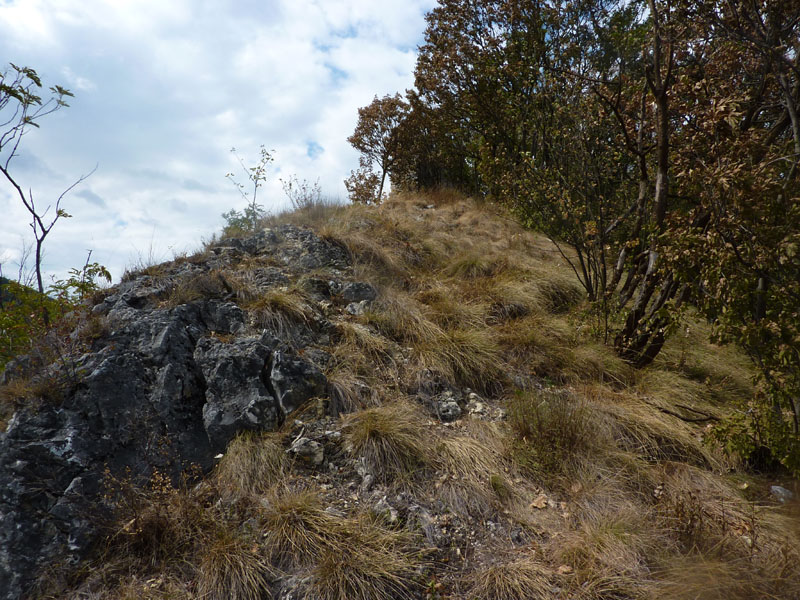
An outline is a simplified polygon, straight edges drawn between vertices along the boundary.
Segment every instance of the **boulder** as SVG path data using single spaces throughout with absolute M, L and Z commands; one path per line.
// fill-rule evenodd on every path
M 353 302 L 349 304 L 345 307 L 345 312 L 351 315 L 356 316 L 362 316 L 367 312 L 368 308 L 368 301 L 364 300 L 358 302 Z
M 444 399 L 438 401 L 436 405 L 437 414 L 441 421 L 446 422 L 451 422 L 461 418 L 462 411 L 458 403 L 453 399 Z
M 280 423 L 277 399 L 268 391 L 267 368 L 276 340 L 265 333 L 261 338 L 244 338 L 228 344 L 212 337 L 200 339 L 193 356 L 203 372 L 206 383 L 206 402 L 202 410 L 204 426 L 215 452 L 222 452 L 237 433 L 243 430 L 263 431 L 275 429 Z
M 779 485 L 772 485 L 770 488 L 770 492 L 775 499 L 784 504 L 791 501 L 793 499 L 794 495 L 792 491 Z

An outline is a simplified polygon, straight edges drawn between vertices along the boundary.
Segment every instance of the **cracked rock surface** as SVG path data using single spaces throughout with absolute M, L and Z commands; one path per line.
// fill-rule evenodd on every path
M 346 251 L 303 228 L 282 225 L 241 240 L 225 240 L 210 248 L 203 256 L 155 266 L 114 287 L 90 312 L 106 320 L 108 330 L 86 353 L 73 359 L 70 382 L 59 402 L 35 398 L 14 414 L 6 431 L 0 434 L 0 600 L 14 600 L 23 597 L 43 568 L 82 560 L 99 534 L 101 519 L 108 509 L 102 499 L 106 476 L 129 477 L 134 481 L 146 481 L 156 469 L 176 479 L 191 465 L 206 473 L 214 466 L 214 456 L 241 430 L 267 431 L 276 429 L 290 412 L 311 398 L 327 395 L 327 381 L 317 366 L 300 355 L 306 344 L 327 327 L 323 319 L 297 326 L 303 331 L 283 332 L 253 329 L 221 274 L 238 269 L 244 259 L 258 264 L 250 269 L 252 285 L 258 294 L 283 285 L 310 269 L 326 270 L 336 286 L 349 264 Z M 39 376 L 23 356 L 8 364 L 0 383 Z M 171 294 L 192 281 L 203 281 L 204 298 L 170 303 Z M 353 288 L 359 295 L 371 293 L 365 283 Z M 47 366 L 49 371 L 63 375 L 63 364 Z

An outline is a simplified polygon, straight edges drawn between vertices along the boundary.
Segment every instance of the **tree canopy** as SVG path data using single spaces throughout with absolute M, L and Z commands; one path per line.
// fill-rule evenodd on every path
M 753 358 L 760 371 L 763 391 L 725 438 L 738 447 L 768 445 L 779 459 L 800 473 L 800 328 L 800 187 L 797 174 L 800 155 L 800 0 L 692 2 L 688 0 L 548 0 L 442 0 L 430 13 L 416 68 L 415 88 L 406 92 L 409 111 L 391 133 L 381 135 L 398 141 L 389 175 L 395 185 L 409 187 L 452 186 L 502 202 L 528 226 L 541 230 L 555 242 L 573 268 L 595 310 L 602 333 L 624 359 L 640 368 L 652 363 L 685 308 L 692 305 L 715 323 L 718 342 L 736 342 Z

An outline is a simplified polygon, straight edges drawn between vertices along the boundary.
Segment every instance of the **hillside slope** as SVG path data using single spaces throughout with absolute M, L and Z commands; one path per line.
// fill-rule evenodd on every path
M 12 599 L 28 591 L 38 598 L 445 599 L 800 598 L 800 539 L 796 513 L 769 493 L 770 482 L 751 475 L 707 441 L 711 426 L 752 393 L 747 359 L 707 342 L 708 326 L 689 317 L 651 369 L 633 371 L 604 346 L 569 268 L 551 244 L 488 208 L 449 193 L 426 196 L 396 196 L 379 207 L 312 207 L 276 218 L 256 237 L 214 241 L 200 254 L 141 269 L 97 300 L 85 327 L 93 332 L 68 360 L 37 368 L 18 360 L 3 374 L 0 396 L 17 409 L 0 441 L 0 588 Z M 60 393 L 42 397 L 43 382 Z

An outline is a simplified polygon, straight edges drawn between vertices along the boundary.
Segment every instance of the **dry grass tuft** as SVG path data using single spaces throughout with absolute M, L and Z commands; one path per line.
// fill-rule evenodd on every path
M 330 398 L 329 410 L 331 415 L 335 417 L 358 410 L 379 405 L 379 397 L 376 385 L 370 386 L 365 379 L 354 374 L 352 370 L 340 364 L 325 372 L 328 383 Z
M 193 550 L 195 544 L 209 531 L 215 531 L 216 521 L 204 497 L 185 488 L 174 486 L 167 475 L 156 471 L 146 487 L 138 487 L 127 481 L 116 481 L 109 483 L 109 498 L 113 501 L 117 514 L 117 519 L 108 538 L 108 555 L 113 559 L 117 557 L 144 568 L 168 565 L 173 561 L 179 561 Z
M 507 359 L 527 372 L 554 382 L 566 382 L 573 378 L 567 370 L 576 364 L 574 353 L 572 349 L 575 343 L 573 330 L 562 320 L 554 317 L 549 318 L 536 314 L 532 314 L 525 317 L 501 324 L 495 329 L 499 345 Z
M 663 549 L 663 540 L 657 529 L 652 528 L 647 518 L 647 512 L 643 507 L 612 495 L 599 502 L 595 499 L 583 502 L 573 527 L 551 541 L 551 551 L 560 562 L 571 567 L 574 573 L 567 587 L 581 598 L 639 598 L 644 596 L 645 587 L 651 578 L 649 559 Z
M 800 583 L 796 572 L 783 575 L 770 571 L 755 569 L 751 561 L 693 551 L 683 555 L 672 557 L 658 573 L 659 579 L 654 583 L 651 597 L 655 600 L 753 600 L 781 600 L 800 597 Z
M 387 482 L 408 480 L 416 470 L 429 466 L 432 457 L 433 441 L 433 434 L 418 414 L 418 409 L 405 403 L 398 402 L 393 404 L 368 409 L 346 416 L 343 422 L 342 431 L 345 442 L 345 447 L 349 454 L 364 459 L 370 471 L 378 481 Z
M 703 396 L 720 404 L 729 405 L 732 400 L 744 402 L 752 397 L 754 368 L 750 360 L 733 346 L 720 346 L 709 343 L 712 327 L 701 318 L 690 318 L 683 323 L 682 329 L 669 338 L 653 365 L 660 370 L 677 373 L 687 380 L 701 384 Z
M 760 535 L 760 510 L 742 498 L 736 489 L 711 472 L 681 463 L 666 463 L 661 471 L 662 479 L 657 498 L 656 512 L 664 528 L 687 550 L 715 551 L 725 547 L 730 555 L 746 556 L 749 552 L 748 541 L 758 543 Z
M 682 551 L 664 558 L 660 565 L 658 583 L 653 596 L 657 598 L 701 598 L 715 599 L 723 597 L 735 600 L 750 598 L 780 599 L 800 597 L 800 541 L 796 513 L 757 505 L 742 498 L 739 490 L 714 474 L 683 464 L 672 463 L 664 465 L 656 508 L 656 517 Z
M 585 293 L 574 277 L 562 268 L 556 268 L 546 263 L 541 263 L 536 267 L 539 271 L 536 276 L 539 293 L 545 306 L 550 313 L 558 314 L 563 313 L 575 306 L 585 298 Z
M 88 591 L 68 597 L 72 599 L 111 600 L 192 600 L 195 595 L 188 585 L 177 577 L 162 576 L 156 577 L 143 577 L 131 575 L 122 579 L 117 586 L 99 593 Z M 43 596 L 41 600 L 45 598 L 65 598 L 62 596 Z
M 370 328 L 360 323 L 346 321 L 336 322 L 336 332 L 339 338 L 338 343 L 334 350 L 334 357 L 340 362 L 346 363 L 355 367 L 366 366 L 369 372 L 374 372 L 375 364 L 383 364 L 392 362 L 392 344 L 383 336 L 377 333 Z M 361 374 L 362 370 L 358 368 L 352 368 L 351 371 L 357 374 Z
M 244 498 L 265 493 L 284 476 L 288 466 L 280 434 L 267 433 L 243 432 L 230 442 L 224 455 L 215 469 L 216 484 L 223 493 L 231 497 Z
M 423 207 L 432 205 L 438 208 L 461 204 L 464 202 L 464 196 L 462 192 L 454 188 L 445 186 L 441 186 L 430 190 L 426 190 L 424 197 L 422 197 L 418 194 L 399 194 L 390 198 L 390 202 L 415 202 Z
M 420 368 L 436 372 L 442 375 L 448 380 L 488 393 L 495 393 L 503 384 L 501 352 L 490 329 L 457 329 L 440 330 L 434 339 L 416 344 L 413 348 L 415 358 Z
M 220 298 L 232 293 L 232 288 L 221 271 L 210 271 L 184 277 L 179 280 L 166 299 L 165 304 L 172 307 L 200 300 Z
M 55 404 L 62 402 L 66 382 L 61 381 L 56 377 L 39 376 L 31 378 L 15 378 L 0 387 L 0 432 L 5 431 L 9 420 L 16 410 L 21 407 L 30 405 L 35 401 L 42 401 Z
M 401 344 L 423 344 L 432 343 L 441 335 L 442 329 L 426 317 L 417 303 L 411 298 L 402 294 L 396 293 L 389 298 L 383 299 L 372 306 L 366 317 L 367 322 L 376 328 L 380 333 Z
M 293 327 L 298 324 L 307 324 L 314 319 L 314 312 L 302 292 L 296 289 L 272 289 L 243 304 L 243 308 L 248 311 L 252 324 L 257 328 L 267 328 L 281 337 L 291 333 Z
M 579 383 L 585 383 L 590 381 L 610 385 L 617 388 L 623 388 L 631 384 L 634 380 L 636 375 L 632 367 L 620 358 L 609 348 L 597 343 L 585 342 L 571 350 L 572 358 L 571 364 L 567 365 L 565 370 L 572 381 Z
M 345 248 L 351 256 L 359 269 L 368 271 L 376 275 L 375 281 L 401 281 L 408 278 L 410 274 L 402 253 L 393 250 L 390 240 L 397 239 L 399 231 L 392 224 L 382 219 L 365 207 L 351 209 L 353 214 L 350 219 L 328 223 L 317 232 L 321 238 Z
M 258 545 L 252 540 L 247 539 L 237 534 L 236 530 L 220 527 L 212 538 L 206 540 L 199 557 L 199 568 L 197 580 L 199 597 L 211 600 L 259 600 L 269 593 L 269 567 L 260 554 Z
M 414 295 L 414 299 L 424 305 L 424 311 L 427 317 L 442 329 L 451 329 L 458 326 L 463 327 L 479 327 L 483 325 L 486 309 L 484 305 L 474 302 L 470 302 L 453 293 L 452 289 L 444 285 L 433 282 L 430 286 L 420 290 Z
M 457 257 L 449 264 L 445 270 L 447 276 L 461 279 L 474 280 L 474 279 L 495 277 L 503 273 L 510 268 L 508 262 L 504 257 L 493 257 L 477 252 L 468 252 Z
M 672 405 L 683 404 L 692 407 L 705 408 L 706 404 L 703 399 L 707 394 L 707 390 L 701 382 L 689 379 L 677 372 L 650 368 L 637 373 L 638 377 L 636 388 L 642 395 L 660 399 L 668 399 Z
M 412 591 L 418 587 L 412 576 L 422 563 L 408 536 L 400 532 L 386 530 L 371 516 L 364 514 L 351 518 L 342 517 L 324 510 L 320 496 L 314 491 L 284 489 L 272 493 L 262 514 L 265 551 L 275 565 L 282 569 L 301 567 L 311 568 L 304 597 L 325 600 L 413 598 Z
M 470 573 L 463 578 L 462 584 L 467 590 L 467 597 L 476 600 L 549 600 L 556 597 L 553 588 L 553 574 L 547 567 L 533 558 L 524 557 L 506 562 L 498 562 L 486 565 L 478 566 L 474 572 Z
M 598 413 L 606 415 L 612 424 L 613 434 L 619 446 L 624 449 L 653 461 L 686 461 L 698 466 L 719 467 L 720 461 L 703 442 L 696 428 L 671 414 L 673 407 L 667 402 L 654 398 L 645 399 L 627 391 L 617 392 L 602 386 L 588 386 L 583 389 L 584 396 L 592 399 Z
M 419 585 L 414 579 L 415 570 L 421 563 L 414 553 L 404 548 L 398 543 L 401 538 L 398 534 L 372 530 L 357 532 L 349 547 L 329 550 L 324 554 L 311 572 L 306 598 L 317 600 L 411 600 L 417 597 Z
M 425 313 L 425 305 L 421 305 L 412 298 L 404 295 L 396 295 L 392 298 L 383 300 L 366 315 L 367 322 L 376 328 L 380 333 L 401 345 L 411 348 L 417 370 L 427 369 L 442 375 L 445 379 L 485 391 L 491 390 L 499 384 L 502 363 L 499 349 L 490 330 L 476 319 L 462 323 L 457 327 L 443 327 L 427 317 Z
M 437 471 L 444 473 L 437 482 L 436 496 L 456 513 L 477 517 L 486 516 L 497 506 L 498 501 L 503 502 L 510 500 L 513 495 L 513 489 L 504 475 L 503 444 L 499 432 L 495 431 L 477 434 L 486 441 L 476 439 L 474 431 L 466 435 L 459 435 L 445 438 L 437 445 L 435 458 Z
M 518 320 L 533 313 L 543 314 L 546 308 L 542 304 L 539 293 L 537 288 L 523 277 L 513 277 L 511 272 L 504 277 L 497 279 L 484 293 L 491 303 L 489 311 L 489 320 L 492 324 Z
M 319 493 L 309 490 L 278 489 L 268 495 L 260 517 L 263 530 L 265 551 L 271 562 L 280 568 L 287 568 L 297 565 L 308 565 L 319 557 L 326 549 L 335 548 L 340 539 L 341 526 L 339 518 L 324 511 Z
M 292 209 L 271 214 L 264 219 L 261 226 L 266 227 L 273 227 L 284 224 L 289 224 L 297 226 L 308 226 L 316 229 L 323 227 L 331 221 L 335 220 L 350 208 L 335 198 L 320 197 L 311 199 Z
M 536 477 L 548 477 L 570 473 L 580 463 L 580 459 L 596 447 L 599 434 L 595 417 L 586 402 L 566 392 L 544 391 L 531 393 L 518 393 L 510 402 L 508 408 L 508 420 L 512 433 L 512 457 L 519 466 Z

